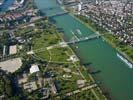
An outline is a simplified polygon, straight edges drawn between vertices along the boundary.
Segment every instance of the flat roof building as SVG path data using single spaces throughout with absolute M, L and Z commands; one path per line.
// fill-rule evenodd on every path
M 36 72 L 40 71 L 38 65 L 34 64 L 32 66 L 31 64 L 30 72 L 31 74 Z
M 10 45 L 9 52 L 10 55 L 18 53 L 17 52 L 17 46 L 16 45 L 12 45 L 11 47 Z
M 3 70 L 5 70 L 12 73 L 19 69 L 22 65 L 22 63 L 21 58 L 13 58 L 15 59 L 11 59 L 6 61 L 0 62 L 0 68 Z

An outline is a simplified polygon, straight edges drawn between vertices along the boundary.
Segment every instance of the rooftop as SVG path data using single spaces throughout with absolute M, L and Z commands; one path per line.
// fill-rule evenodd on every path
M 39 69 L 38 65 L 34 64 L 32 66 L 31 64 L 30 72 L 31 74 L 39 71 Z
M 12 55 L 12 54 L 16 54 L 17 52 L 17 46 L 15 45 L 11 46 L 10 47 L 9 54 Z
M 5 70 L 12 73 L 13 72 L 14 72 L 20 68 L 22 64 L 22 62 L 20 58 L 17 58 L 9 60 L 1 62 L 0 61 L 0 66 L 2 70 Z

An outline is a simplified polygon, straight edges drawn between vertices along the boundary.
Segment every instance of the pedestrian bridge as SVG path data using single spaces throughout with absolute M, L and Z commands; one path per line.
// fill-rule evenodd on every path
M 67 42 L 65 43 L 67 44 L 71 44 L 78 43 L 91 40 L 96 39 L 101 37 L 103 35 L 97 34 L 93 34 L 85 37 L 79 38 L 78 39 Z
M 68 12 L 61 12 L 53 14 L 52 14 L 47 17 L 53 17 L 60 16 L 70 13 Z

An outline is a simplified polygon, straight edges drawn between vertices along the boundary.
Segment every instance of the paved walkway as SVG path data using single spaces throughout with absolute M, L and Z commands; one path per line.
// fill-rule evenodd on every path
M 66 96 L 70 96 L 81 92 L 87 90 L 91 89 L 97 86 L 96 84 L 92 84 L 92 85 L 81 88 L 71 92 L 67 93 Z M 97 100 L 99 100 L 98 98 Z
M 100 100 L 96 93 L 95 93 L 94 89 L 91 89 L 92 92 L 95 96 L 97 100 Z

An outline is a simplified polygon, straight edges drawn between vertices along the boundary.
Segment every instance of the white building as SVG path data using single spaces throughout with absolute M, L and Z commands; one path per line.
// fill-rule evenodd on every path
M 10 55 L 18 53 L 17 52 L 17 46 L 15 45 L 11 46 L 10 45 L 9 53 Z
M 31 74 L 36 72 L 40 71 L 38 65 L 34 64 L 32 66 L 31 64 L 30 72 Z

